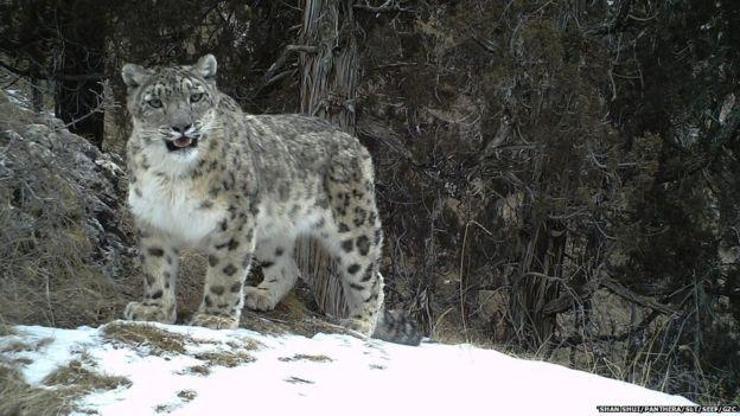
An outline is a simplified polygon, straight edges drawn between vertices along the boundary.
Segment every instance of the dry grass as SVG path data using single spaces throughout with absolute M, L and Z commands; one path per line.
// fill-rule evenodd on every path
M 44 383 L 47 387 L 33 387 L 26 383 L 18 370 L 0 365 L 0 415 L 17 416 L 53 416 L 69 414 L 73 411 L 83 411 L 74 404 L 75 400 L 92 391 L 99 390 L 109 390 L 124 386 L 130 386 L 131 382 L 125 378 L 100 374 L 84 368 L 81 362 L 75 360 L 46 377 Z
M 7 278 L 0 280 L 0 292 L 3 300 L 0 304 L 0 313 L 8 322 L 63 327 L 72 327 L 84 324 L 92 325 L 114 319 L 120 312 L 127 301 L 120 286 L 105 277 L 101 271 L 91 264 L 87 258 L 92 250 L 85 236 L 83 225 L 68 217 L 78 214 L 66 213 L 60 208 L 55 212 L 54 203 L 42 207 L 38 218 L 21 219 L 25 214 L 6 204 L 0 205 L 0 229 L 4 230 L 0 239 L 0 258 L 4 259 L 0 267 L 0 273 Z M 58 178 L 50 178 L 49 186 L 64 189 L 70 186 Z M 60 201 L 60 205 L 65 204 L 71 212 L 81 208 L 68 205 L 66 201 Z M 0 199 L 7 200 L 4 190 L 0 188 Z M 0 334 L 6 331 L 4 323 L 0 328 Z M 62 226 L 53 223 L 68 223 Z
M 185 352 L 185 343 L 193 340 L 188 337 L 163 330 L 151 324 L 139 323 L 115 322 L 104 326 L 103 333 L 105 337 L 113 341 L 128 345 L 134 348 L 147 347 L 152 351 L 150 352 L 157 355 L 168 354 L 181 354 Z
M 487 328 L 478 326 L 474 323 L 470 323 L 463 328 L 462 321 L 458 308 L 450 307 L 438 317 L 432 328 L 432 333 L 430 338 L 435 341 L 446 344 L 454 344 L 467 343 L 484 348 L 493 348 L 497 346 Z
M 190 367 L 185 370 L 185 373 L 196 374 L 204 376 L 208 376 L 210 374 L 210 370 L 207 366 L 201 365 L 197 365 L 199 366 L 194 366 Z
M 33 387 L 27 384 L 17 370 L 0 365 L 0 398 L 0 415 L 25 416 L 53 416 L 67 414 L 74 410 L 73 400 L 85 393 L 76 387 L 64 387 L 52 389 Z
M 15 330 L 9 325 L 6 323 L 1 314 L 0 315 L 0 337 L 5 336 L 11 335 L 15 334 Z
M 25 351 L 37 351 L 53 342 L 55 338 L 47 337 L 39 340 L 32 344 L 26 342 L 18 341 L 13 341 L 6 345 L 0 352 L 7 353 L 13 353 Z
M 293 384 L 315 384 L 315 382 L 310 380 L 305 379 L 293 376 L 283 381 Z
M 85 368 L 82 362 L 78 360 L 73 360 L 67 365 L 58 369 L 46 377 L 43 382 L 47 386 L 64 386 L 76 389 L 82 392 L 88 392 L 96 390 L 112 390 L 122 386 L 128 387 L 132 384 L 131 381 L 123 377 L 100 374 Z
M 249 354 L 244 352 L 235 352 L 224 351 L 220 352 L 211 352 L 201 353 L 194 355 L 194 358 L 205 361 L 208 367 L 219 366 L 232 368 L 242 364 L 248 363 L 256 361 L 256 358 Z
M 34 362 L 30 358 L 13 356 L 15 353 L 38 351 L 47 345 L 53 342 L 53 338 L 43 338 L 32 343 L 28 342 L 14 340 L 5 345 L 0 351 L 0 365 L 4 364 L 9 365 L 14 368 L 18 366 L 28 365 Z
M 242 338 L 238 341 L 230 341 L 225 344 L 232 350 L 203 352 L 192 355 L 195 358 L 204 362 L 203 366 L 195 366 L 199 368 L 202 367 L 206 369 L 217 366 L 232 368 L 244 364 L 256 361 L 256 358 L 247 352 L 257 350 L 262 344 L 249 338 Z M 212 344 L 210 341 L 205 342 L 198 340 L 193 340 L 193 342 Z M 199 372 L 197 369 L 195 372 Z
M 327 317 L 306 305 L 312 305 L 313 301 L 310 292 L 303 288 L 298 287 L 289 293 L 276 307 L 273 311 L 265 312 L 252 312 L 245 308 L 242 315 L 240 326 L 258 332 L 271 335 L 294 334 L 311 337 L 319 333 L 336 333 L 356 336 L 356 334 L 339 325 L 328 322 Z
M 244 338 L 240 338 L 240 341 L 230 341 L 226 342 L 226 345 L 233 349 L 237 350 L 241 349 L 243 350 L 252 351 L 256 350 L 262 346 L 261 343 L 250 338 L 242 337 Z
M 196 396 L 197 398 L 197 392 L 196 392 L 192 390 L 183 390 L 179 392 L 178 391 L 177 397 L 182 398 L 183 402 L 187 402 L 192 401 Z
M 19 341 L 12 341 L 2 348 L 0 352 L 5 353 L 15 353 L 25 351 L 30 351 L 35 350 L 33 346 L 27 343 Z
M 301 354 L 297 354 L 291 357 L 281 357 L 277 360 L 284 362 L 301 361 L 308 361 L 320 363 L 332 362 L 333 361 L 330 357 L 323 355 L 313 355 Z

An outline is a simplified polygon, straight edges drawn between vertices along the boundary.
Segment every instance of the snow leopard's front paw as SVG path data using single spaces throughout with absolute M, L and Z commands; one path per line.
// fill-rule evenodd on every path
M 214 329 L 234 329 L 238 328 L 239 322 L 239 317 L 233 316 L 211 314 L 202 312 L 198 312 L 193 317 L 190 323 L 193 326 L 199 326 Z
M 244 291 L 245 299 L 245 303 L 248 308 L 259 311 L 269 311 L 274 309 L 277 303 L 277 301 L 273 298 L 268 290 L 263 289 L 256 287 L 245 287 Z
M 130 302 L 125 309 L 124 313 L 124 317 L 126 320 L 139 321 L 151 321 L 169 324 L 174 324 L 176 317 L 175 305 L 164 305 L 157 303 L 153 303 L 144 301 L 146 302 Z

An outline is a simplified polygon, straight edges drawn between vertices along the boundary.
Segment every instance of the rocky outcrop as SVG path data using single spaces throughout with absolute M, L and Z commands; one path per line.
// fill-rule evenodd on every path
M 122 207 L 125 179 L 122 160 L 118 155 L 101 152 L 84 138 L 70 133 L 61 121 L 47 114 L 35 113 L 24 106 L 22 101 L 0 90 L 0 260 L 0 294 L 4 301 L 0 307 L 0 317 L 13 322 L 40 323 L 44 321 L 57 325 L 91 323 L 88 314 L 94 314 L 96 320 L 107 317 L 119 291 L 116 286 L 130 268 L 128 263 L 133 254 L 131 233 L 127 229 Z M 74 310 L 76 300 L 86 303 L 86 307 Z

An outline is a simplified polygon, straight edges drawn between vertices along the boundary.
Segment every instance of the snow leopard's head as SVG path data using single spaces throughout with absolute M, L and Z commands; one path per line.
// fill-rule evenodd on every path
M 133 119 L 135 135 L 140 139 L 147 153 L 167 159 L 173 157 L 183 162 L 198 159 L 198 146 L 208 139 L 210 132 L 217 128 L 215 121 L 219 95 L 215 81 L 217 62 L 213 55 L 204 55 L 195 65 L 170 66 L 147 68 L 134 64 L 125 64 L 122 69 L 122 77 L 127 87 L 127 108 Z

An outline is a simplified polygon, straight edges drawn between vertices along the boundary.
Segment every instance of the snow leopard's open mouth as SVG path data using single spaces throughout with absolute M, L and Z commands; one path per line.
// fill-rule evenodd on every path
M 178 138 L 174 140 L 165 140 L 165 143 L 168 150 L 172 152 L 181 150 L 191 148 L 197 147 L 198 143 L 198 137 L 191 138 L 183 135 Z

